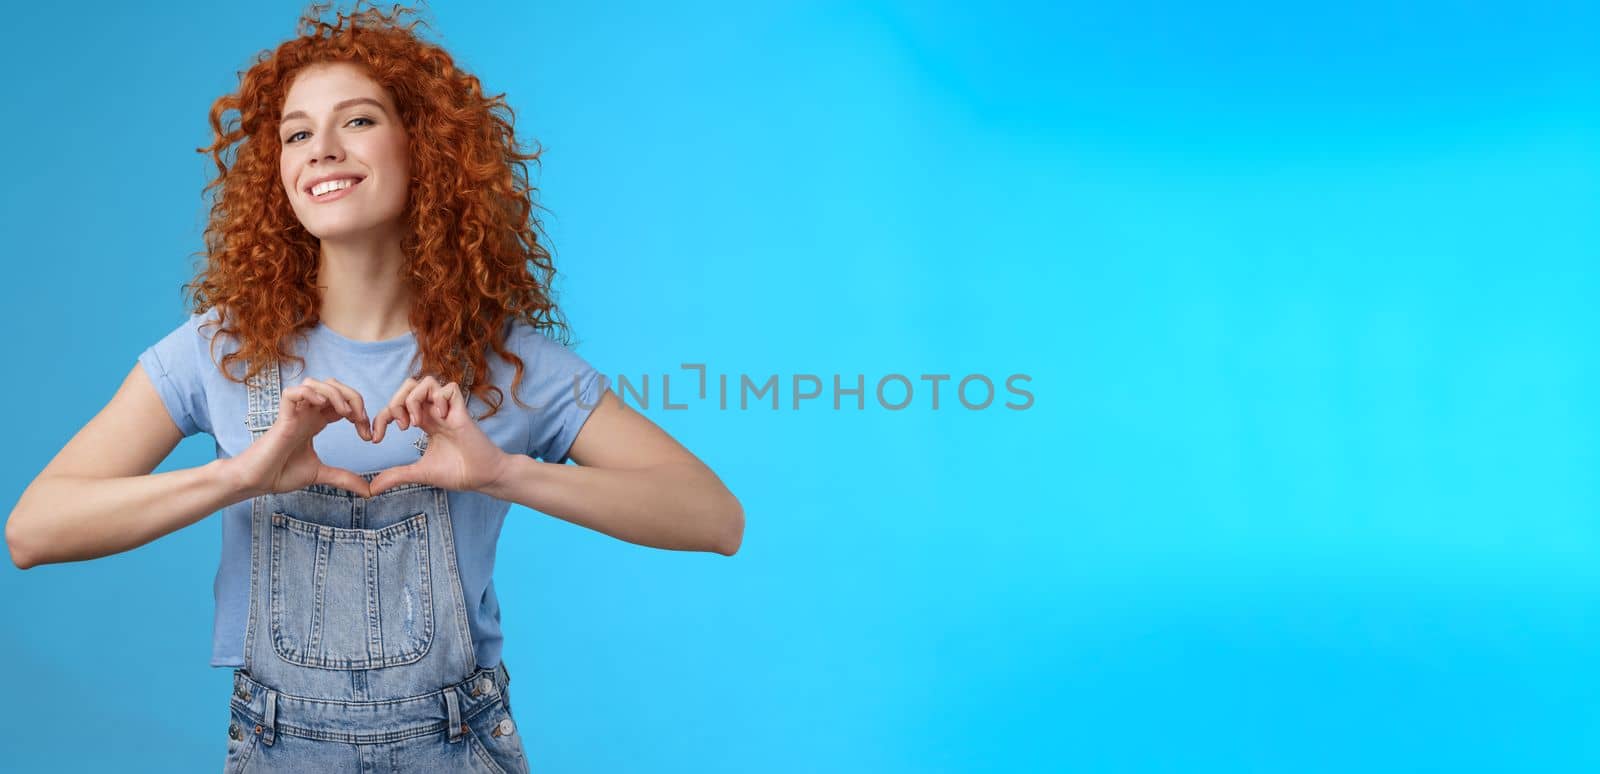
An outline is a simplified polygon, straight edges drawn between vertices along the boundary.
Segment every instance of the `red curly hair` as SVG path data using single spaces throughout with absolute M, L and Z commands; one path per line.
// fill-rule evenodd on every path
M 319 321 L 316 281 L 320 243 L 299 222 L 279 181 L 279 113 L 294 77 L 309 64 L 354 63 L 392 95 L 409 139 L 411 172 L 402 245 L 413 302 L 409 314 L 422 366 L 413 375 L 432 374 L 442 382 L 456 381 L 489 404 L 491 417 L 503 403 L 503 391 L 491 384 L 474 384 L 472 374 L 486 374 L 488 349 L 514 364 L 513 398 L 525 372 L 522 360 L 504 346 L 512 319 L 519 319 L 567 344 L 569 332 L 549 291 L 555 272 L 550 252 L 542 246 L 526 161 L 538 162 L 541 151 L 519 152 L 505 95 L 485 96 L 476 77 L 458 68 L 449 53 L 413 33 L 420 20 L 402 24 L 401 17 L 416 12 L 398 5 L 389 13 L 357 6 L 329 22 L 321 20 L 330 5 L 316 2 L 300 18 L 298 36 L 259 56 L 241 77 L 238 91 L 215 100 L 209 114 L 214 144 L 196 151 L 213 155 L 219 175 L 204 188 L 215 192 L 205 233 L 205 264 L 186 288 L 196 314 L 214 306 L 223 311 L 218 324 L 241 345 L 218 363 L 225 378 L 242 383 L 274 360 L 304 361 L 283 344 L 288 335 L 305 332 Z M 235 379 L 228 366 L 243 361 L 247 373 Z

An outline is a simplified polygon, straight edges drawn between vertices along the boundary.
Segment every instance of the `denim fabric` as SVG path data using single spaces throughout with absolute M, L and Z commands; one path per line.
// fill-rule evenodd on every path
M 477 667 L 464 604 L 445 489 L 408 483 L 368 499 L 325 484 L 254 498 L 251 504 L 251 576 L 244 667 L 236 670 L 225 771 L 387 772 L 432 771 L 527 772 L 527 766 L 506 693 L 510 678 L 503 662 L 491 670 Z M 283 386 L 275 364 L 249 382 L 247 424 L 257 440 L 275 420 Z M 360 474 L 370 481 L 378 471 Z
M 505 349 L 525 362 L 521 381 L 513 388 L 516 372 L 510 361 L 490 350 L 481 381 L 502 391 L 502 403 L 494 416 L 482 417 L 488 403 L 476 397 L 468 405 L 486 436 L 505 453 L 534 456 L 556 464 L 565 460 L 575 438 L 610 381 L 572 351 L 518 319 L 505 328 Z M 215 328 L 223 321 L 217 308 L 192 316 L 140 355 L 140 361 L 178 427 L 187 435 L 203 432 L 214 437 L 216 456 L 221 459 L 242 455 L 254 439 L 245 419 L 250 410 L 247 385 L 229 380 L 239 364 L 221 369 L 220 358 L 240 352 L 240 340 Z M 385 341 L 357 341 L 342 337 L 319 322 L 284 340 L 289 353 L 303 361 L 284 359 L 281 377 L 286 387 L 308 378 L 339 380 L 361 395 L 374 416 L 419 364 L 417 338 L 411 333 Z M 499 538 L 511 503 L 477 491 L 448 491 L 448 497 L 463 600 L 479 666 L 497 665 L 503 646 L 500 600 L 493 579 Z M 246 500 L 226 506 L 220 514 L 221 548 L 214 583 L 215 608 L 210 665 L 229 669 L 243 666 L 250 593 L 252 504 Z M 355 471 L 384 469 L 417 461 L 421 429 L 391 425 L 381 443 L 363 441 L 349 422 L 332 424 L 312 440 L 319 457 L 327 464 Z
M 244 670 L 235 670 L 225 774 L 250 772 L 480 772 L 487 774 L 526 774 L 529 770 L 511 708 L 508 690 L 509 676 L 503 663 L 494 669 L 477 670 L 465 680 L 426 694 L 404 699 L 363 702 L 331 701 L 280 693 L 248 677 Z

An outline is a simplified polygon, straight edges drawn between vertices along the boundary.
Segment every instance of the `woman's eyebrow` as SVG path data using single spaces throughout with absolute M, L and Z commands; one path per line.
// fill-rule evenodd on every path
M 335 105 L 332 112 L 337 112 L 357 104 L 371 104 L 383 112 L 383 105 L 375 99 L 364 97 L 358 97 L 341 101 Z M 307 118 L 307 114 L 303 111 L 298 110 L 285 114 L 280 118 L 280 122 L 285 122 L 297 118 Z

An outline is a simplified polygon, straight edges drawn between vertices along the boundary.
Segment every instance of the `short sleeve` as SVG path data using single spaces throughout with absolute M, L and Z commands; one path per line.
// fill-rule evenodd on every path
M 138 359 L 158 393 L 170 416 L 185 437 L 201 432 L 212 433 L 211 424 L 205 396 L 201 356 L 209 350 L 199 328 L 205 314 L 195 314 L 159 341 L 142 352 Z
M 569 348 L 530 327 L 518 325 L 519 346 L 517 353 L 524 361 L 523 383 L 516 393 L 531 409 L 527 453 L 548 462 L 563 464 L 569 459 L 569 451 L 576 437 L 610 383 L 608 378 Z

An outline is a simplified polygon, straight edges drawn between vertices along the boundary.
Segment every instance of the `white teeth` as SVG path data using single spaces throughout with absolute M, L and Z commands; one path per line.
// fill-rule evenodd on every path
M 311 193 L 314 197 L 319 196 L 332 191 L 345 189 L 354 185 L 358 181 L 355 179 L 339 179 L 341 180 L 326 181 L 315 186 L 311 189 Z

